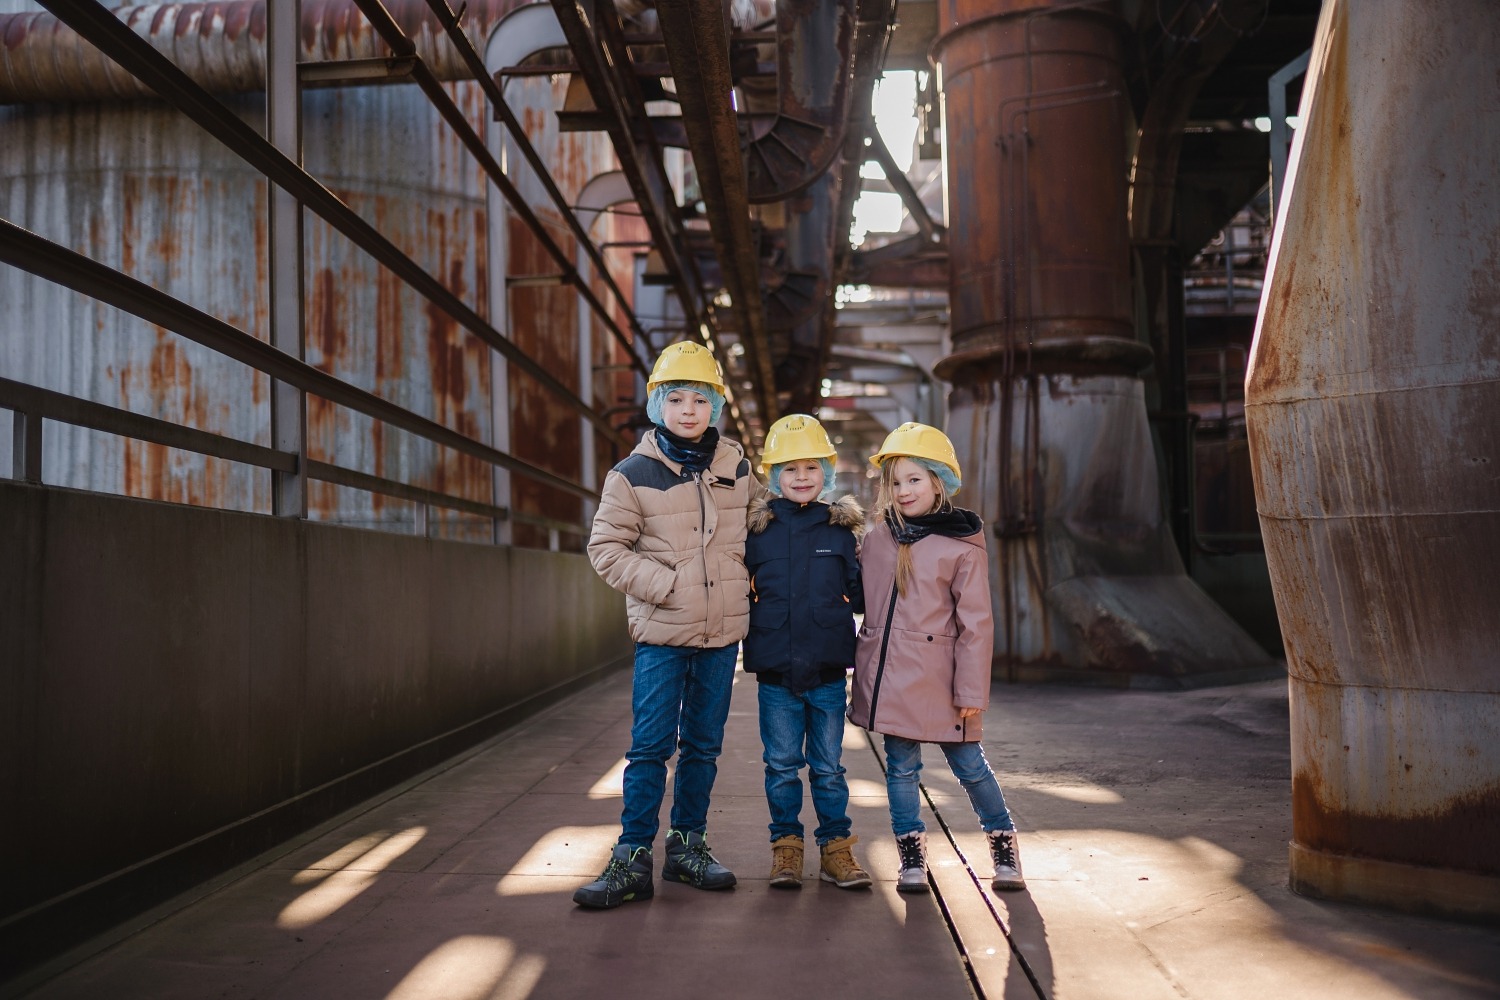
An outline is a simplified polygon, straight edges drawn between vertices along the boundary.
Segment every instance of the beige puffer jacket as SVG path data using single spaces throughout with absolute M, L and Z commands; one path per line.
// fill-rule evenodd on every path
M 663 456 L 654 431 L 644 435 L 631 454 L 607 475 L 587 548 L 591 563 L 606 583 L 627 595 L 628 632 L 636 642 L 683 647 L 720 648 L 740 641 L 748 632 L 748 576 L 744 563 L 746 513 L 754 481 L 741 446 L 721 438 L 709 467 L 701 476 L 685 474 L 681 466 Z
M 857 636 L 855 669 L 848 718 L 861 728 L 923 742 L 971 742 L 983 739 L 982 714 L 960 719 L 960 707 L 987 708 L 990 692 L 994 629 L 983 528 L 962 538 L 930 535 L 912 545 L 913 578 L 905 594 L 895 598 L 894 585 L 898 546 L 887 524 L 873 526 L 864 539 L 860 555 L 866 610 L 865 621 Z

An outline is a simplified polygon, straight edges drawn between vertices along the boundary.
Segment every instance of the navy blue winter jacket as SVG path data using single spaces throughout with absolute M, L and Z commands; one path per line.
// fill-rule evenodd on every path
M 751 578 L 750 631 L 744 642 L 744 669 L 763 683 L 778 683 L 797 693 L 840 678 L 854 663 L 855 637 L 853 614 L 865 610 L 855 543 L 864 525 L 863 511 L 852 496 L 830 504 L 819 501 L 803 505 L 778 497 L 753 499 L 749 506 L 745 564 Z

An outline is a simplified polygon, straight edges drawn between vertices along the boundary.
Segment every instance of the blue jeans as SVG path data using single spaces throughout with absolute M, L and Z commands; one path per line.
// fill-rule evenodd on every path
M 938 743 L 947 759 L 950 768 L 965 790 L 985 832 L 1014 830 L 1014 824 L 997 781 L 979 742 Z M 893 833 L 899 837 L 907 833 L 924 830 L 925 826 L 920 817 L 919 775 L 922 768 L 921 743 L 892 735 L 885 735 L 886 779 Z
M 759 727 L 764 748 L 765 786 L 770 814 L 770 840 L 790 836 L 803 837 L 801 818 L 802 786 L 798 773 L 803 766 L 808 766 L 813 805 L 819 821 L 814 837 L 819 845 L 850 835 L 851 823 L 847 813 L 849 793 L 841 758 L 845 717 L 845 682 L 839 679 L 796 695 L 782 685 L 758 684 Z
M 665 794 L 667 761 L 678 751 L 670 826 L 685 832 L 704 832 L 731 696 L 738 644 L 715 649 L 635 644 L 631 742 L 623 777 L 622 833 L 618 842 L 630 846 L 651 846 L 659 827 L 659 810 Z

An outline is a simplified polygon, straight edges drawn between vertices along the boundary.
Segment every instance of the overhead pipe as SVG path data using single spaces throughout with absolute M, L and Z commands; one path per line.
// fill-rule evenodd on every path
M 837 316 L 833 292 L 848 269 L 847 236 L 852 219 L 853 203 L 859 192 L 858 172 L 865 159 L 866 135 L 875 133 L 870 118 L 869 96 L 884 60 L 895 13 L 893 0 L 861 0 L 857 6 L 849 93 L 865 97 L 846 101 L 839 149 L 828 170 L 797 197 L 786 203 L 785 262 L 780 286 L 767 294 L 767 309 L 779 336 L 776 363 L 778 388 L 786 394 L 788 411 L 813 412 L 821 402 L 821 382 Z
M 779 202 L 806 189 L 829 169 L 840 154 L 848 114 L 856 52 L 857 0 L 776 0 L 778 113 L 767 130 L 752 137 L 745 154 L 748 195 L 751 203 Z
M 188 2 L 119 7 L 112 13 L 207 91 L 218 94 L 264 91 L 266 84 L 266 0 L 199 0 Z M 134 99 L 156 96 L 155 92 L 48 12 L 0 14 L 0 103 Z M 298 64 L 341 62 L 389 57 L 388 47 L 351 0 L 301 0 Z M 424 0 L 389 0 L 383 6 L 413 44 L 415 52 L 440 80 L 470 79 L 470 69 L 459 53 L 442 38 Z M 476 0 L 469 12 L 470 23 L 477 31 L 488 32 L 517 0 Z
M 765 426 L 778 417 L 776 388 L 761 298 L 758 241 L 753 238 L 746 203 L 746 186 L 730 64 L 730 22 L 724 6 L 689 0 L 657 0 L 656 13 L 673 76 L 700 189 L 722 275 L 740 323 L 741 339 L 754 377 L 756 396 Z

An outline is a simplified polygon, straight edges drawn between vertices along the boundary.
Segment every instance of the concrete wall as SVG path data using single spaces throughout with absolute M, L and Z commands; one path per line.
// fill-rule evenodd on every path
M 622 598 L 601 583 L 583 556 L 439 541 L 0 481 L 0 816 L 0 870 L 0 971 L 184 889 L 509 725 L 529 712 L 630 661 Z

